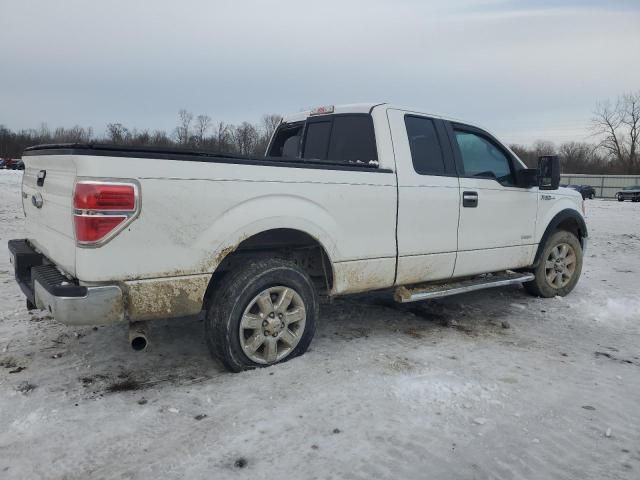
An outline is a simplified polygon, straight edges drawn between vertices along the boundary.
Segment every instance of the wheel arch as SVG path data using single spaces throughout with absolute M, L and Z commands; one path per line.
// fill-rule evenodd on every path
M 586 244 L 586 239 L 588 236 L 588 231 L 584 219 L 580 213 L 573 209 L 564 209 L 557 213 L 548 224 L 538 246 L 534 259 L 534 267 L 538 264 L 541 255 L 550 236 L 557 231 L 567 231 L 575 234 L 579 241 L 582 248 L 584 249 Z
M 239 239 L 236 245 L 221 250 L 217 256 L 217 265 L 210 280 L 204 296 L 203 307 L 207 309 L 207 299 L 211 298 L 212 292 L 223 279 L 226 273 L 238 265 L 252 258 L 270 255 L 278 255 L 291 260 L 308 273 L 320 291 L 330 292 L 333 286 L 334 276 L 333 260 L 330 252 L 322 242 L 314 235 L 298 228 L 283 227 L 265 229 Z

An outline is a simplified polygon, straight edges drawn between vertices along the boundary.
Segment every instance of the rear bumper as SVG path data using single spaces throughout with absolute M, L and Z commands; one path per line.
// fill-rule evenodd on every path
M 38 308 L 50 311 L 55 319 L 67 325 L 100 325 L 123 322 L 125 319 L 124 314 L 122 290 L 117 286 L 109 286 L 87 287 L 85 296 L 79 297 L 71 297 L 57 296 L 53 294 L 37 281 L 34 281 L 35 304 Z
M 116 285 L 82 286 L 61 274 L 57 268 L 47 260 L 44 256 L 33 249 L 26 240 L 11 240 L 8 244 L 16 280 L 28 300 L 39 308 L 50 312 L 56 320 L 69 325 L 101 325 L 121 322 L 125 320 L 123 289 Z

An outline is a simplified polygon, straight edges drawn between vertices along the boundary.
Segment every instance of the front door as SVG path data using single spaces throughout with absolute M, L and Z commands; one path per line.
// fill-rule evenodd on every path
M 454 275 L 458 277 L 528 266 L 532 260 L 534 249 L 534 237 L 537 208 L 537 188 L 520 188 L 515 185 L 515 169 L 521 167 L 511 153 L 489 134 L 479 129 L 461 124 L 450 124 L 448 130 L 451 138 L 460 174 L 460 220 L 458 240 L 458 252 Z

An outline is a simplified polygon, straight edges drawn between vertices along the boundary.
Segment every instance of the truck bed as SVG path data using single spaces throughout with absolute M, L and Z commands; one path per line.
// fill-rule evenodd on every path
M 294 232 L 303 232 L 322 245 L 334 270 L 334 294 L 392 286 L 395 278 L 396 254 L 395 230 L 397 207 L 397 183 L 389 161 L 382 167 L 355 163 L 244 156 L 174 148 L 166 149 L 95 144 L 57 144 L 32 147 L 24 152 L 26 168 L 23 184 L 23 200 L 26 216 L 26 237 L 30 245 L 70 276 L 86 286 L 114 282 L 137 282 L 130 288 L 142 290 L 162 279 L 186 277 L 200 289 L 225 257 L 247 239 L 273 228 Z M 136 218 L 120 233 L 97 248 L 77 245 L 74 233 L 73 191 L 77 181 L 91 182 L 95 180 L 134 182 L 138 187 L 140 208 Z M 139 297 L 151 297 L 146 290 Z
M 182 161 L 271 166 L 284 166 L 296 168 L 310 168 L 336 170 L 358 170 L 391 172 L 391 170 L 377 168 L 377 163 L 349 162 L 339 162 L 327 160 L 300 159 L 296 158 L 256 156 L 246 156 L 233 154 L 182 148 L 165 148 L 130 146 L 94 143 L 67 143 L 63 144 L 46 144 L 34 146 L 25 149 L 23 156 L 45 155 L 85 155 L 111 157 L 149 158 L 160 160 L 173 160 Z

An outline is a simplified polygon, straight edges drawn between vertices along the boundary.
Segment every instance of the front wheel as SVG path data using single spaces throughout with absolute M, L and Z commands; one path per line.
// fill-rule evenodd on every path
M 220 360 L 229 370 L 234 372 L 271 365 L 288 360 L 304 353 L 307 349 L 313 337 L 319 309 L 318 295 L 308 274 L 294 263 L 288 260 L 279 258 L 256 258 L 238 266 L 224 277 L 223 284 L 214 290 L 209 300 L 205 326 L 205 334 L 211 353 Z
M 527 291 L 534 295 L 547 298 L 558 296 L 565 296 L 570 293 L 578 282 L 581 272 L 583 260 L 582 248 L 578 239 L 573 233 L 565 231 L 557 231 L 547 240 L 537 266 L 534 271 L 535 279 L 524 284 Z
M 595 198 L 595 194 L 593 193 L 592 193 L 589 195 L 589 199 L 593 200 Z
M 617 199 L 619 202 L 623 202 L 624 201 L 624 197 L 620 195 L 619 196 L 618 194 Z

